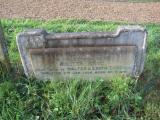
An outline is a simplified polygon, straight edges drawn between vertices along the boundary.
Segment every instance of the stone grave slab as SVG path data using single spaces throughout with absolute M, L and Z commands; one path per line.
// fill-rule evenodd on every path
M 17 37 L 17 43 L 25 73 L 28 76 L 34 76 L 41 80 L 47 80 L 62 79 L 62 80 L 74 78 L 78 78 L 88 80 L 93 80 L 97 78 L 97 77 L 101 77 L 105 79 L 109 78 L 115 75 L 122 74 L 131 76 L 136 77 L 142 73 L 144 65 L 146 46 L 146 41 L 147 33 L 145 29 L 139 26 L 120 26 L 116 32 L 92 32 L 70 33 L 48 33 L 44 30 L 37 29 L 33 30 L 29 30 L 19 34 Z

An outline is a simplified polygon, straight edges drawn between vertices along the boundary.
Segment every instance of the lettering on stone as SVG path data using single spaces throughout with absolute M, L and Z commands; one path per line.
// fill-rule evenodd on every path
M 119 27 L 115 33 L 105 32 L 93 32 L 71 33 L 48 33 L 43 30 L 31 30 L 20 33 L 17 37 L 17 43 L 21 57 L 25 73 L 28 76 L 34 76 L 39 79 L 45 80 L 64 79 L 76 78 L 76 77 L 87 80 L 92 79 L 99 77 L 105 78 L 109 78 L 115 75 L 122 74 L 133 76 L 135 77 L 140 75 L 143 71 L 145 55 L 146 45 L 146 40 L 147 34 L 145 29 L 139 26 L 123 26 Z

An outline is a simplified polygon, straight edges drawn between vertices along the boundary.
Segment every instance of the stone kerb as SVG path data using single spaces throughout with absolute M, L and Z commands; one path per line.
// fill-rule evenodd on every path
M 84 79 L 94 79 L 97 77 L 108 78 L 116 74 L 124 74 L 136 77 L 142 73 L 144 66 L 147 33 L 145 29 L 139 26 L 120 26 L 116 32 L 93 32 L 71 33 L 48 33 L 44 30 L 37 29 L 35 30 L 29 30 L 19 34 L 17 37 L 17 43 L 21 57 L 21 58 L 25 73 L 28 76 L 35 76 L 39 79 L 68 79 L 74 77 L 78 77 Z

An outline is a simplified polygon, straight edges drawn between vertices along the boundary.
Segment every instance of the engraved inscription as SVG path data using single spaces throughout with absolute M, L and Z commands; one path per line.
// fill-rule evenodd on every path
M 109 77 L 110 75 L 117 74 L 131 74 L 134 68 L 134 64 L 136 51 L 136 47 L 134 46 L 101 46 L 97 47 L 77 47 L 59 48 L 55 48 L 33 49 L 29 49 L 32 66 L 34 73 L 37 77 L 47 79 L 45 78 L 52 79 L 61 78 L 65 79 L 74 77 L 78 77 L 87 79 L 92 79 L 96 77 Z

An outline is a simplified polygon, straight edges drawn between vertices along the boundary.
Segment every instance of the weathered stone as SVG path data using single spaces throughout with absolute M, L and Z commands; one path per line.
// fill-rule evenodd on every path
M 8 55 L 6 43 L 4 37 L 4 35 L 1 23 L 0 21 L 0 63 L 2 68 L 2 66 L 8 69 L 9 71 L 10 67 Z
M 94 79 L 97 77 L 108 78 L 114 75 L 121 74 L 130 75 L 135 77 L 140 75 L 143 71 L 145 55 L 146 45 L 146 38 L 147 34 L 145 29 L 139 26 L 123 26 L 118 28 L 118 29 L 115 33 L 107 32 L 93 32 L 71 33 L 48 33 L 43 30 L 31 30 L 20 33 L 17 37 L 17 43 L 21 57 L 25 73 L 28 76 L 34 76 L 40 79 L 65 79 L 74 78 L 78 77 L 84 79 Z

